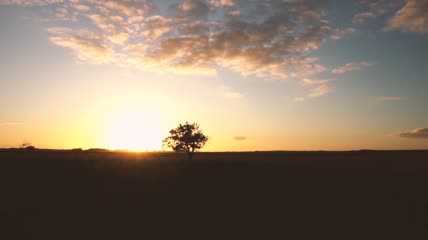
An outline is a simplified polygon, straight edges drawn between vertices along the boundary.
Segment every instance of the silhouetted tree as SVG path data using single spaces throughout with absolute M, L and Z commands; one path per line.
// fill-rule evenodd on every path
M 24 149 L 29 146 L 31 146 L 31 143 L 27 141 L 24 141 L 19 147 L 19 148 Z
M 19 149 L 26 150 L 34 150 L 36 149 L 35 146 L 33 146 L 30 142 L 26 141 L 19 146 L 21 148 Z
M 204 135 L 200 129 L 198 123 L 193 123 L 191 124 L 187 122 L 185 124 L 181 124 L 176 128 L 169 131 L 170 136 L 166 137 L 163 141 L 163 145 L 168 147 L 177 152 L 185 152 L 190 160 L 196 150 L 201 149 L 205 145 L 208 140 L 208 137 Z

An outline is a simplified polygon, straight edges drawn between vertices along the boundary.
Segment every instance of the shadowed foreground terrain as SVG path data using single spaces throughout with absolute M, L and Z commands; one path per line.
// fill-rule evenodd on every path
M 186 156 L 173 153 L 124 153 L 102 152 L 38 151 L 5 151 L 0 151 L 0 239 L 329 239 L 427 239 L 428 233 L 428 151 L 367 151 L 345 152 L 265 152 L 243 153 L 198 153 L 192 161 L 183 160 Z

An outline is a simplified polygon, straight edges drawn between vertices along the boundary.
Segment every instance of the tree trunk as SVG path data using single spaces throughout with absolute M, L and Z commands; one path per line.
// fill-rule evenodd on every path
M 191 160 L 193 155 L 193 152 L 189 152 L 191 151 L 187 152 L 188 158 L 188 160 Z

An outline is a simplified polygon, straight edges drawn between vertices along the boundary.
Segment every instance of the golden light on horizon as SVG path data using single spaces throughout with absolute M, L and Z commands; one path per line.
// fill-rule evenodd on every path
M 105 141 L 108 148 L 114 150 L 126 150 L 135 151 L 156 150 L 160 150 L 162 146 L 162 141 L 164 134 L 159 125 L 159 121 L 148 112 L 128 110 L 126 111 L 122 111 L 111 118 L 105 129 Z

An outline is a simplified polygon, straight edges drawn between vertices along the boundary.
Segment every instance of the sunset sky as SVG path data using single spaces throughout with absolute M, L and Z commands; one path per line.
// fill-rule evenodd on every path
M 428 0 L 357 0 L 353 1 L 293 0 L 120 0 L 115 1 L 81 0 L 0 0 L 0 147 L 16 147 L 27 140 L 39 148 L 93 148 L 155 150 L 161 148 L 161 140 L 167 136 L 169 130 L 186 121 L 197 122 L 211 139 L 204 151 L 289 150 L 412 149 L 428 148 Z

